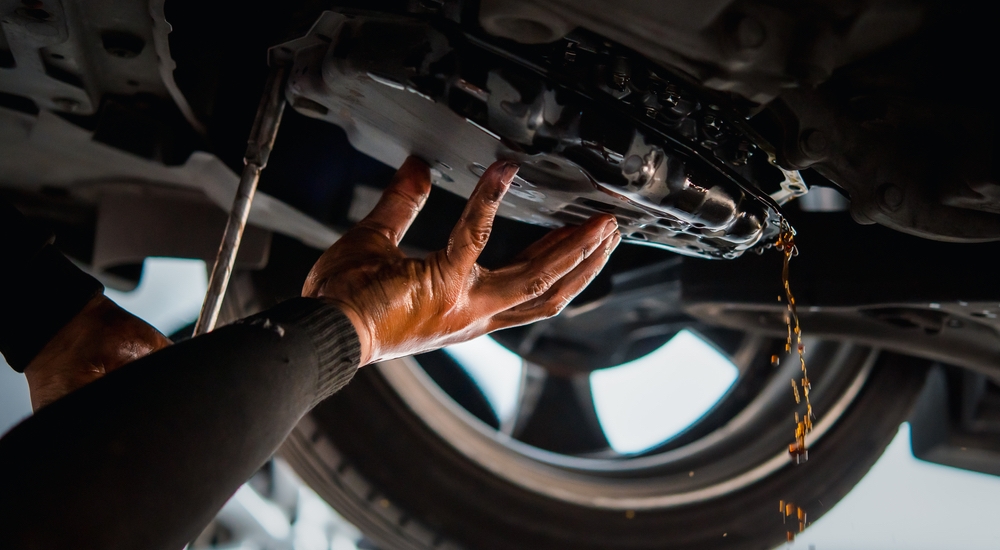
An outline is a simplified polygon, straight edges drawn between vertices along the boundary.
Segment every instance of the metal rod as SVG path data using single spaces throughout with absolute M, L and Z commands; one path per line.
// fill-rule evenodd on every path
M 215 328 L 251 208 L 261 172 L 265 167 L 275 140 L 285 105 L 283 89 L 288 67 L 286 63 L 275 64 L 271 69 L 248 141 L 248 145 L 244 160 L 245 164 L 216 259 L 210 277 L 204 303 L 194 329 L 194 337 L 209 332 Z

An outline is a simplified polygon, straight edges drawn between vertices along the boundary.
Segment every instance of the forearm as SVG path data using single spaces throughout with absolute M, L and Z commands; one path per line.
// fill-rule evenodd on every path
M 358 366 L 358 343 L 352 325 L 339 311 L 312 299 L 290 301 L 244 322 L 174 346 L 140 359 L 44 408 L 0 440 L 0 469 L 6 477 L 0 497 L 0 547 L 62 548 L 77 547 L 166 549 L 176 550 L 195 537 L 232 493 L 272 454 L 299 419 L 320 399 L 346 384 Z
M 33 224 L 14 208 L 0 199 L 0 265 L 4 265 L 0 272 L 0 351 L 15 370 L 22 372 L 49 341 L 95 297 L 103 292 L 103 287 L 97 280 L 78 269 L 53 246 L 53 236 Z

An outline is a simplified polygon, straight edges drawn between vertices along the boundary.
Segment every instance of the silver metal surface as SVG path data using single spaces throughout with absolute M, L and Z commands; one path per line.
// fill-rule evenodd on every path
M 779 205 L 783 205 L 799 197 L 805 196 L 810 191 L 798 170 L 788 170 L 779 167 L 784 176 L 781 186 L 781 190 L 771 194 L 771 198 Z M 772 161 L 776 166 L 778 165 Z
M 283 90 L 288 65 L 280 63 L 272 66 L 250 135 L 245 160 L 245 165 L 215 263 L 211 273 L 204 303 L 194 329 L 194 336 L 206 333 L 214 329 L 231 275 L 233 265 L 239 248 L 261 172 L 266 164 L 276 136 L 285 104 Z
M 171 58 L 168 35 L 172 30 L 171 24 L 167 22 L 164 10 L 165 0 L 151 0 L 149 10 L 152 21 L 153 45 L 159 65 L 159 72 L 164 86 L 182 114 L 188 122 L 199 134 L 206 135 L 208 131 L 197 116 L 173 78 L 173 73 L 177 63 Z
M 829 187 L 814 186 L 809 189 L 809 193 L 801 198 L 798 202 L 799 206 L 803 211 L 812 212 L 835 212 L 848 211 L 850 207 L 850 202 L 841 192 Z
M 426 84 L 427 74 L 412 75 L 399 67 L 413 60 L 395 58 L 398 52 L 430 50 L 421 67 L 456 47 L 475 48 L 468 44 L 452 44 L 444 35 L 418 22 L 405 23 L 376 17 L 350 18 L 327 11 L 305 37 L 280 46 L 295 63 L 285 91 L 289 102 L 300 113 L 341 126 L 356 149 L 392 166 L 399 166 L 408 155 L 415 154 L 432 163 L 432 183 L 467 198 L 488 164 L 499 159 L 518 161 L 522 168 L 500 207 L 499 216 L 547 227 L 579 224 L 595 214 L 613 213 L 626 240 L 659 247 L 689 256 L 730 259 L 771 240 L 781 219 L 777 204 L 764 192 L 748 182 L 747 153 L 761 153 L 745 139 L 742 159 L 720 157 L 725 146 L 738 147 L 740 130 L 731 124 L 725 107 L 697 99 L 693 92 L 671 81 L 668 106 L 649 107 L 617 118 L 606 114 L 604 101 L 631 110 L 637 102 L 619 103 L 623 92 L 587 79 L 584 84 L 598 99 L 561 92 L 555 82 L 524 67 L 482 65 L 476 69 L 486 74 L 481 84 L 469 84 L 461 68 L 440 79 L 447 92 Z M 516 85 L 525 78 L 538 88 L 535 92 L 524 91 Z M 669 125 L 657 118 L 659 112 L 674 121 Z M 640 71 L 637 58 L 631 70 Z M 351 46 L 337 49 L 342 40 Z

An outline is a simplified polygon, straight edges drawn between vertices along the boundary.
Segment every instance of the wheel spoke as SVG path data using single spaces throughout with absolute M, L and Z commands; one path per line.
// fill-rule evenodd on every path
M 548 376 L 547 371 L 541 367 L 526 361 L 522 361 L 522 376 L 514 414 L 503 420 L 500 428 L 501 432 L 516 438 L 527 424 L 534 412 Z
M 443 351 L 434 351 L 420 355 L 419 360 L 421 365 L 434 382 L 462 407 L 485 423 L 495 428 L 500 426 L 500 421 L 489 401 L 478 384 L 453 358 Z
M 593 401 L 588 375 L 576 375 L 569 377 L 562 377 L 549 374 L 534 379 L 521 393 L 526 397 L 518 412 L 510 433 L 521 441 L 546 450 L 567 454 L 589 453 L 606 450 L 610 447 L 599 423 Z M 525 368 L 526 374 L 531 369 Z M 530 380 L 527 374 L 524 379 Z

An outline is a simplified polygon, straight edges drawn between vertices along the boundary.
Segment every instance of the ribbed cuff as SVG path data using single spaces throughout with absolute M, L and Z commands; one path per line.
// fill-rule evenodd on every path
M 273 323 L 284 323 L 293 325 L 302 329 L 308 334 L 314 344 L 318 362 L 318 378 L 314 406 L 348 384 L 358 370 L 360 362 L 360 342 L 354 326 L 339 308 L 318 299 L 306 298 L 293 298 L 250 318 L 243 322 L 254 322 L 260 319 L 266 319 Z

